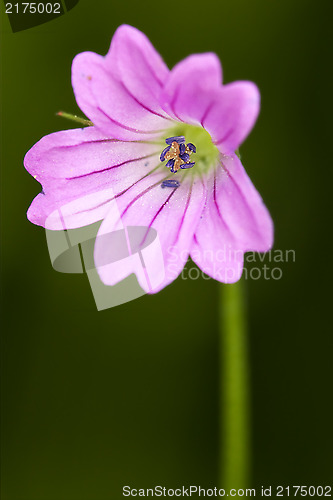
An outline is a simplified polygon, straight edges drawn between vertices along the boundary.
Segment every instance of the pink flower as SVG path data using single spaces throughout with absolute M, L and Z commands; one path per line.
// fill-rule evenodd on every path
M 140 285 L 148 292 L 156 292 L 172 282 L 181 272 L 189 256 L 208 275 L 222 282 L 235 282 L 241 277 L 244 253 L 248 251 L 264 252 L 271 248 L 273 240 L 273 225 L 270 215 L 246 173 L 235 151 L 251 131 L 259 112 L 260 96 L 255 84 L 243 80 L 222 86 L 222 71 L 218 57 L 212 53 L 190 55 L 170 71 L 144 34 L 132 27 L 123 24 L 115 32 L 109 51 L 105 57 L 89 52 L 78 54 L 72 64 L 72 82 L 77 104 L 94 125 L 81 129 L 61 131 L 44 137 L 25 155 L 25 168 L 42 184 L 43 190 L 33 201 L 27 213 L 30 222 L 55 230 L 64 229 L 57 218 L 51 218 L 53 213 L 67 206 L 65 221 L 66 229 L 81 227 L 102 220 L 95 246 L 95 263 L 103 283 L 113 285 L 132 271 L 136 272 Z M 162 278 L 152 287 L 134 268 L 120 267 L 119 274 L 104 264 L 108 250 L 107 239 L 98 237 L 128 226 L 144 226 L 157 232 L 163 256 L 150 255 L 150 268 Z M 110 209 L 110 192 L 114 193 L 119 212 Z

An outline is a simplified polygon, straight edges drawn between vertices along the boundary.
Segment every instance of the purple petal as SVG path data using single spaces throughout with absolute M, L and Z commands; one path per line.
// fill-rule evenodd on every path
M 168 117 L 168 116 L 161 107 L 159 101 L 160 92 L 169 73 L 168 69 L 164 62 L 147 37 L 140 30 L 128 25 L 122 25 L 116 31 L 112 39 L 111 46 L 109 51 L 105 58 L 107 69 L 119 79 L 131 95 L 147 109 L 156 114 Z
M 251 182 L 237 156 L 233 155 L 228 157 L 222 157 L 221 162 L 208 181 L 208 190 L 209 196 L 199 224 L 196 230 L 191 251 L 191 257 L 206 274 L 221 282 L 231 283 L 237 281 L 241 277 L 243 266 L 243 254 L 248 251 L 255 251 L 264 252 L 269 250 L 273 243 L 273 224 L 270 216 L 259 194 Z
M 161 104 L 170 116 L 194 125 L 200 125 L 207 129 L 216 143 L 221 146 L 221 150 L 225 153 L 233 152 L 247 136 L 253 127 L 259 111 L 260 101 L 259 91 L 254 83 L 241 81 L 223 86 L 221 84 L 221 70 L 219 60 L 215 54 L 203 54 L 191 56 L 177 64 L 170 73 L 161 95 Z
M 129 143 L 110 140 L 93 127 L 82 129 L 77 129 L 58 132 L 44 137 L 27 152 L 24 162 L 26 168 L 42 185 L 44 194 L 39 194 L 32 203 L 28 211 L 28 217 L 31 222 L 52 229 L 64 229 L 64 224 L 59 219 L 58 211 L 66 211 L 66 229 L 80 227 L 102 219 L 106 216 L 109 208 L 109 203 L 113 196 L 136 183 L 159 165 L 159 153 L 157 145 L 138 143 Z
M 211 52 L 204 54 L 200 54 L 192 55 L 177 64 L 172 70 L 167 79 L 163 90 L 161 94 L 161 102 L 162 106 L 169 115 L 175 118 L 194 125 L 201 125 L 201 121 L 208 107 L 212 101 L 212 93 L 221 88 L 222 76 L 222 72 L 220 62 L 217 56 Z
M 206 232 L 207 230 L 207 238 L 205 242 L 201 236 L 195 235 L 193 241 L 190 254 L 191 258 L 204 273 L 214 279 L 223 283 L 235 283 L 241 278 L 244 264 L 244 253 L 240 251 L 235 250 L 229 233 L 223 231 L 219 225 L 219 220 L 216 214 L 209 213 L 210 220 L 207 223 Z M 215 238 L 213 237 L 214 231 L 218 227 L 219 235 Z M 213 224 L 217 224 L 216 228 Z
M 224 86 L 216 93 L 214 101 L 205 116 L 203 117 L 202 124 L 211 135 L 213 140 L 225 154 L 235 151 L 244 140 L 250 132 L 258 116 L 260 105 L 260 95 L 257 86 L 251 82 L 239 81 Z
M 72 69 L 72 84 L 78 105 L 90 120 L 107 135 L 122 140 L 145 140 L 156 137 L 160 131 L 170 127 L 170 121 L 149 111 L 138 102 L 136 98 L 131 95 L 121 82 L 117 81 L 108 68 L 104 57 L 90 52 L 86 52 L 77 55 L 73 60 Z
M 102 281 L 107 285 L 114 285 L 121 279 L 133 272 L 136 274 L 140 285 L 146 292 L 153 293 L 157 292 L 173 281 L 179 275 L 187 260 L 191 242 L 203 208 L 203 204 L 206 196 L 203 184 L 199 180 L 192 185 L 188 182 L 182 181 L 179 188 L 171 190 L 160 188 L 159 174 L 155 174 L 141 182 L 140 186 L 135 186 L 117 200 L 120 215 L 117 219 L 114 212 L 103 221 L 95 246 L 95 263 Z M 144 236 L 131 248 L 133 259 L 126 259 L 119 263 L 119 268 L 116 275 L 112 266 L 104 265 L 108 258 L 108 245 L 104 238 L 100 237 L 127 226 L 145 226 L 147 229 Z M 145 238 L 149 238 L 149 227 L 157 231 L 160 246 L 162 250 L 162 260 L 159 253 L 145 248 Z

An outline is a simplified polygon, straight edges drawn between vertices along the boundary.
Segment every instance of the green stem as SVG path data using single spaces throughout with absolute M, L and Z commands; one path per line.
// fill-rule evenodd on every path
M 91 126 L 94 124 L 89 120 L 85 119 L 72 114 L 61 111 L 60 111 L 56 113 L 57 115 L 62 117 L 68 119 L 86 126 Z
M 249 419 L 250 415 L 249 400 L 249 373 L 247 343 L 246 313 L 244 301 L 244 280 L 234 284 L 221 285 L 220 290 L 220 323 L 221 401 L 220 413 L 221 417 L 220 452 L 220 472 L 221 487 L 227 491 L 231 489 L 249 488 L 250 446 L 250 424 Z

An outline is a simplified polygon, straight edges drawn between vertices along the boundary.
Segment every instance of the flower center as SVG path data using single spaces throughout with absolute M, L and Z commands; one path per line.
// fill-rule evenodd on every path
M 171 129 L 166 140 L 167 147 L 161 152 L 160 159 L 162 162 L 166 161 L 165 165 L 172 173 L 176 173 L 181 169 L 193 169 L 193 174 L 198 174 L 206 172 L 215 165 L 219 152 L 217 148 L 213 143 L 209 134 L 204 128 L 183 124 Z M 189 138 L 192 142 L 186 143 L 185 137 Z M 195 154 L 194 162 L 191 155 Z
M 170 169 L 171 172 L 176 173 L 180 169 L 185 169 L 192 168 L 196 162 L 190 162 L 190 156 L 192 152 L 196 153 L 196 148 L 193 143 L 185 144 L 185 136 L 174 136 L 166 139 L 166 143 L 168 146 L 161 152 L 160 159 L 163 163 L 163 161 L 167 160 L 166 167 Z

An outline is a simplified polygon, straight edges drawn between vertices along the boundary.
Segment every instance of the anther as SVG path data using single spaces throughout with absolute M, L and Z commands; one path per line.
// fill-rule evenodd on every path
M 187 146 L 192 152 L 196 153 L 196 146 L 194 144 L 190 143 L 188 143 Z
M 173 169 L 173 168 L 175 161 L 174 159 L 171 159 L 166 163 L 166 167 L 169 168 Z
M 182 169 L 186 169 L 191 168 L 194 166 L 195 162 L 191 162 L 193 163 L 185 163 L 179 167 Z
M 182 153 L 184 154 L 180 154 L 179 156 L 185 163 L 189 161 L 190 157 L 191 156 L 187 153 Z
M 180 186 L 180 182 L 176 180 L 172 180 L 168 179 L 170 180 L 164 180 L 161 185 L 162 188 L 168 187 L 173 188 L 178 188 Z
M 165 156 L 170 149 L 170 146 L 169 146 L 163 150 L 160 156 L 160 160 L 162 163 L 165 159 Z
M 170 145 L 173 143 L 171 142 L 176 142 L 180 144 L 184 143 L 185 141 L 185 137 L 183 136 L 174 136 L 176 137 L 172 137 L 168 138 L 165 140 L 166 144 Z

